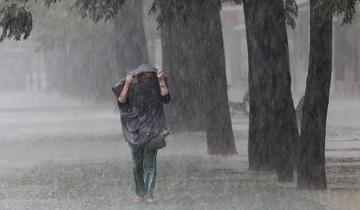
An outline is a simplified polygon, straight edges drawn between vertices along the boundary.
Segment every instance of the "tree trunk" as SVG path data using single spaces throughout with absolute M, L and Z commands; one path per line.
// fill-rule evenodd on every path
M 206 131 L 208 149 L 208 154 L 236 154 L 236 149 L 232 129 L 231 121 L 228 102 L 226 77 L 225 70 L 225 57 L 221 27 L 221 22 L 219 13 L 221 2 L 216 0 L 215 1 L 197 2 L 179 2 L 173 1 L 173 5 L 182 6 L 173 8 L 161 8 L 168 13 L 172 12 L 172 16 L 162 25 L 162 36 L 163 58 L 164 68 L 168 69 L 171 83 L 172 84 L 171 91 L 173 95 L 173 101 L 169 106 L 169 112 L 171 127 L 177 130 L 189 130 L 191 131 L 202 130 Z M 187 10 L 180 10 L 183 8 L 192 8 Z
M 174 16 L 174 18 L 164 23 L 161 28 L 162 53 L 163 59 L 163 67 L 168 74 L 170 89 L 172 95 L 172 99 L 168 107 L 166 106 L 167 115 L 169 126 L 172 132 L 193 131 L 201 131 L 204 127 L 202 123 L 203 112 L 202 112 L 200 84 L 199 79 L 196 74 L 202 70 L 194 68 L 191 62 L 195 57 L 190 45 L 195 43 L 194 41 L 195 37 L 190 35 L 192 30 L 189 26 L 186 26 L 179 16 Z M 164 9 L 169 10 L 169 8 L 165 8 Z
M 124 76 L 125 72 L 129 72 L 131 70 L 144 63 L 148 63 L 149 62 L 146 39 L 143 20 L 143 0 L 137 0 L 135 1 L 125 1 L 117 15 L 114 18 L 114 32 L 116 35 L 116 52 L 117 64 L 119 71 L 120 76 Z
M 170 90 L 172 94 L 172 100 L 166 108 L 170 128 L 172 132 L 194 131 L 203 131 L 205 128 L 204 122 L 203 97 L 203 83 L 204 79 L 202 78 L 203 68 L 199 61 L 202 49 L 199 44 L 199 36 L 196 31 L 198 21 L 192 16 L 184 18 L 183 10 L 182 6 L 191 4 L 191 2 L 172 0 L 167 1 L 159 1 L 161 10 L 167 14 L 166 18 L 161 27 L 162 53 L 163 55 L 163 66 L 169 75 Z
M 248 49 L 249 69 L 249 94 L 250 102 L 249 141 L 248 146 L 249 164 L 249 168 L 255 170 L 262 170 L 275 169 L 277 173 L 279 181 L 293 181 L 292 152 L 292 148 L 297 139 L 298 135 L 295 111 L 291 93 L 291 83 L 289 57 L 288 43 L 283 1 L 281 0 L 261 0 L 255 1 L 247 0 L 242 2 L 244 3 L 244 8 Z
M 332 66 L 332 14 L 326 11 L 318 0 L 310 0 L 310 46 L 309 65 L 304 103 L 303 111 L 303 115 L 301 127 L 301 135 L 299 145 L 298 181 L 297 185 L 299 188 L 318 189 L 327 189 L 325 167 L 325 147 L 326 125 L 327 110 L 328 108 Z
M 207 1 L 199 10 L 199 14 L 204 10 L 203 15 L 198 23 L 197 27 L 203 30 L 198 33 L 202 35 L 202 45 L 203 52 L 201 56 L 204 56 L 202 60 L 199 60 L 199 66 L 202 65 L 204 76 L 204 84 L 205 118 L 208 154 L 237 154 L 233 133 L 228 101 L 227 86 L 225 60 L 225 55 L 222 30 L 220 13 L 221 1 Z
M 296 156 L 295 147 L 299 137 L 297 126 L 295 108 L 292 97 L 291 88 L 291 80 L 289 54 L 287 31 L 286 25 L 285 12 L 282 0 L 275 0 L 272 5 L 274 7 L 268 7 L 273 10 L 272 22 L 275 23 L 270 33 L 275 37 L 270 40 L 275 40 L 274 42 L 270 42 L 273 49 L 272 55 L 274 64 L 272 69 L 272 86 L 270 89 L 272 92 L 272 96 L 271 105 L 273 113 L 273 120 L 272 127 L 273 131 L 272 142 L 274 142 L 275 147 L 274 154 L 274 162 L 278 180 L 282 182 L 289 181 L 293 181 L 293 167 Z

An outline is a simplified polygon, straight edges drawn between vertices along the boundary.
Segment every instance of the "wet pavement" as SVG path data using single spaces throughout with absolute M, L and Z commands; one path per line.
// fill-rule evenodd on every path
M 22 105 L 12 107 L 10 101 L 14 94 L 1 97 L 0 101 L 7 99 L 8 106 L 0 106 L 0 209 L 110 209 L 190 209 L 260 209 L 360 209 L 360 133 L 355 119 L 350 119 L 350 114 L 343 123 L 335 121 L 343 109 L 330 106 L 328 133 L 326 143 L 327 173 L 329 190 L 325 191 L 309 191 L 297 190 L 294 183 L 286 184 L 277 183 L 273 174 L 266 172 L 252 172 L 247 169 L 247 138 L 248 120 L 245 114 L 235 113 L 232 117 L 234 133 L 239 154 L 234 156 L 207 156 L 206 151 L 206 141 L 204 133 L 185 133 L 168 136 L 168 146 L 159 152 L 158 161 L 158 175 L 156 193 L 159 203 L 151 205 L 146 204 L 136 205 L 131 204 L 133 196 L 133 182 L 129 149 L 123 140 L 118 113 L 110 106 L 93 107 L 89 104 L 84 106 L 71 100 L 64 100 L 60 97 L 37 94 L 21 97 L 30 101 L 36 97 L 37 102 L 25 103 L 21 100 L 15 102 Z M 352 113 L 360 112 L 353 108 Z

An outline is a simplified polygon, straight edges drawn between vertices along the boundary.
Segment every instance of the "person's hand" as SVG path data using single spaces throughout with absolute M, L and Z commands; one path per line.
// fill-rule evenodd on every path
M 160 81 L 164 79 L 164 71 L 162 69 L 158 69 L 157 74 L 157 76 Z
M 133 81 L 133 76 L 131 74 L 127 74 L 125 85 L 130 85 Z

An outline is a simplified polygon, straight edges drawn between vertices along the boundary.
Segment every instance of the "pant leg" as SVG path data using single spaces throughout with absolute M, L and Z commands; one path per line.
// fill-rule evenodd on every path
M 157 172 L 156 169 L 156 162 L 157 150 L 145 150 L 144 157 L 144 172 L 145 192 L 145 196 L 149 198 L 153 197 L 153 194 L 155 186 Z
M 138 145 L 134 145 L 128 144 L 130 145 L 133 162 L 133 174 L 135 183 L 135 187 L 136 195 L 139 196 L 145 196 L 145 186 L 143 173 L 144 173 L 143 165 L 144 155 L 144 148 Z

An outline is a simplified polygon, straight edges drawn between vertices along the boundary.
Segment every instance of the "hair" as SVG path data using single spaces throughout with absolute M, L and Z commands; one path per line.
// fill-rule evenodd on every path
M 153 79 L 157 78 L 155 73 L 153 72 L 141 72 L 143 73 L 139 73 L 137 76 L 140 80 L 145 74 L 146 73 L 151 73 L 152 75 L 152 79 Z

